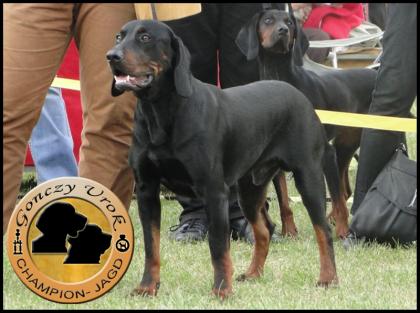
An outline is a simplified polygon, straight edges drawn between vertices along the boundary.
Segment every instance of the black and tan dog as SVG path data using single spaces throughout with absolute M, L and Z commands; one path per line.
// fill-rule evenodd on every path
M 274 79 L 288 82 L 306 95 L 316 109 L 320 109 L 356 113 L 368 113 L 372 94 L 376 79 L 376 71 L 371 69 L 356 69 L 324 71 L 318 74 L 303 68 L 303 56 L 309 46 L 309 42 L 296 21 L 290 3 L 288 12 L 276 9 L 268 9 L 254 15 L 247 25 L 242 28 L 238 34 L 236 42 L 241 51 L 246 55 L 248 60 L 258 58 L 261 80 L 268 80 Z M 336 151 L 340 177 L 340 195 L 337 199 L 332 196 L 333 208 L 329 217 L 336 223 L 336 235 L 343 239 L 348 234 L 348 212 L 345 201 L 350 197 L 351 193 L 348 176 L 348 168 L 352 157 L 360 145 L 361 128 L 357 128 L 325 125 L 328 140 L 332 140 Z M 273 180 L 279 197 L 283 234 L 296 235 L 296 227 L 293 220 L 293 215 L 288 204 L 287 192 L 284 174 L 282 173 Z
M 325 214 L 325 188 L 323 172 L 329 180 L 338 177 L 337 167 L 325 165 L 334 163 L 334 151 L 327 141 L 323 128 L 310 103 L 302 93 L 287 83 L 276 81 L 257 82 L 243 86 L 221 90 L 215 86 L 201 82 L 191 75 L 189 54 L 182 42 L 166 24 L 145 20 L 128 22 L 117 36 L 116 45 L 106 54 L 114 76 L 112 95 L 117 96 L 126 91 L 133 91 L 139 100 L 136 109 L 133 141 L 129 161 L 134 170 L 139 210 L 144 235 L 145 253 L 145 270 L 139 287 L 133 293 L 145 295 L 156 295 L 160 282 L 160 230 L 161 208 L 159 193 L 161 183 L 178 194 L 190 196 L 195 195 L 205 200 L 209 223 L 209 244 L 214 273 L 213 293 L 223 298 L 232 292 L 233 265 L 231 261 L 228 210 L 228 200 L 231 189 L 238 188 L 240 205 L 246 217 L 252 225 L 255 237 L 255 243 L 252 261 L 247 271 L 237 278 L 243 280 L 258 277 L 262 274 L 274 226 L 263 208 L 267 185 L 280 168 L 292 171 L 295 176 L 296 185 L 301 194 L 313 224 L 319 248 L 321 269 L 318 284 L 325 286 L 337 282 L 335 261 L 331 233 Z

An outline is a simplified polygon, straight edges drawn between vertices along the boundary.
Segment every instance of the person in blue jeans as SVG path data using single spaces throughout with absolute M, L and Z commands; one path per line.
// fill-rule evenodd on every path
M 73 142 L 67 117 L 65 105 L 60 88 L 50 87 L 47 94 L 38 122 L 32 132 L 29 144 L 36 171 L 37 184 L 41 183 L 54 178 L 66 176 L 78 176 L 78 169 L 76 160 L 73 151 Z

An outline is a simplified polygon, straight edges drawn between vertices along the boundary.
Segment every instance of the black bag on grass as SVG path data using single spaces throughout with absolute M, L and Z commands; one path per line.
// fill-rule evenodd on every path
M 404 145 L 401 145 L 396 151 L 391 159 L 380 173 L 372 185 L 353 217 L 350 225 L 350 229 L 357 238 L 363 238 L 368 241 L 376 240 L 379 243 L 388 243 L 393 246 L 398 242 L 404 245 L 417 240 L 417 169 L 416 162 L 409 159 Z

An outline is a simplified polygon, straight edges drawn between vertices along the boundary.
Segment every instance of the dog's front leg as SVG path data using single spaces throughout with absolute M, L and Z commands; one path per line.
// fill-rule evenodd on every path
M 139 214 L 142 225 L 144 237 L 145 259 L 145 264 L 143 276 L 140 285 L 134 290 L 132 294 L 137 294 L 145 296 L 156 296 L 160 283 L 160 234 L 161 206 L 159 196 L 160 187 L 159 180 L 153 179 L 153 180 L 140 178 L 138 181 L 136 178 L 136 192 L 138 203 Z
M 229 188 L 225 186 L 219 188 L 211 185 L 206 188 L 205 194 L 207 213 L 209 221 L 209 244 L 213 267 L 214 269 L 214 284 L 211 292 L 222 299 L 223 299 L 232 293 L 232 284 L 233 268 L 230 253 L 230 242 L 229 209 Z

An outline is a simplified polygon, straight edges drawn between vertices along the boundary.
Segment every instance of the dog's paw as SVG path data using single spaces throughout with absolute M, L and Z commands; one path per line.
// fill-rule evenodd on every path
M 227 298 L 233 294 L 232 288 L 226 288 L 222 289 L 214 288 L 212 290 L 212 294 L 219 298 L 219 299 L 223 300 Z
M 348 225 L 345 225 L 337 224 L 336 229 L 336 234 L 339 239 L 344 240 L 347 236 L 349 233 L 349 229 Z
M 282 229 L 281 234 L 284 238 L 285 237 L 297 238 L 298 234 L 298 231 L 293 219 L 293 217 L 285 218 L 282 221 Z
M 160 283 L 155 283 L 147 286 L 143 286 L 141 285 L 133 290 L 131 293 L 131 296 L 140 296 L 138 295 L 145 297 L 147 296 L 152 297 L 157 296 L 157 293 L 160 286 Z
M 294 239 L 296 239 L 298 236 L 298 232 L 296 227 L 290 227 L 286 226 L 285 228 L 283 225 L 281 235 L 284 237 L 288 237 Z
M 345 239 L 348 234 L 349 230 L 349 227 L 347 221 L 347 217 L 343 219 L 341 219 L 336 216 L 335 216 L 334 212 L 331 212 L 328 216 L 327 218 L 330 224 L 334 226 L 335 226 L 335 230 L 337 238 L 341 239 L 341 240 Z
M 336 276 L 330 279 L 322 279 L 318 280 L 316 286 L 318 287 L 322 287 L 326 288 L 330 287 L 334 287 L 338 286 L 338 279 Z
M 347 220 L 348 218 L 347 216 L 343 218 L 339 218 L 339 216 L 336 216 L 335 212 L 331 212 L 327 217 L 327 219 L 331 225 L 333 225 L 335 228 L 336 235 L 339 239 L 343 240 L 345 239 L 349 232 L 349 228 Z

